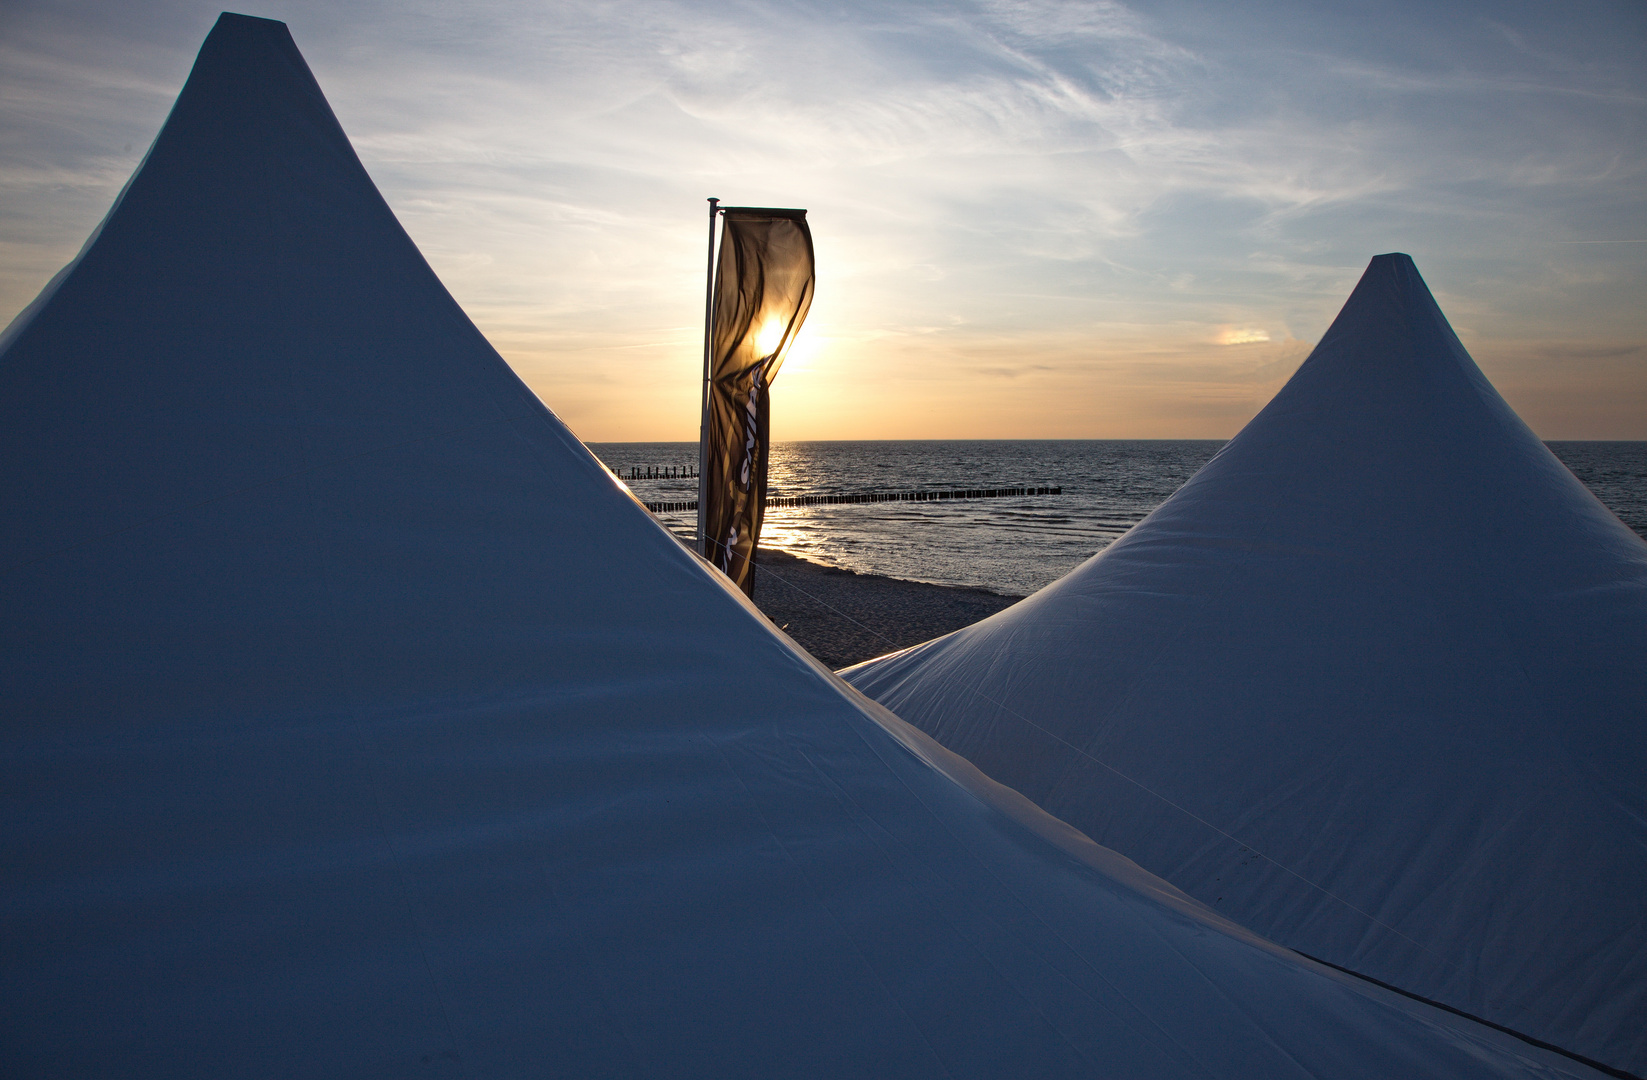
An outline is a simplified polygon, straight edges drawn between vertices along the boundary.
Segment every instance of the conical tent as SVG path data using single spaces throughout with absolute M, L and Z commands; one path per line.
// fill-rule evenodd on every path
M 1304 952 L 1618 1068 L 1647 1074 L 1647 544 L 1599 504 L 1507 407 L 1465 352 L 1406 255 L 1377 256 L 1326 336 L 1275 400 L 1170 500 L 1096 558 L 1024 602 L 962 632 L 844 672 L 848 680 L 1044 808 L 1251 929 Z
M 0 1061 L 7 1076 L 1192 1076 L 1593 1075 L 1580 1065 L 1323 968 L 1240 930 L 973 771 L 809 660 L 639 506 L 518 381 L 445 293 L 372 186 L 281 23 L 224 15 L 157 142 L 88 247 L 8 331 L 0 357 L 0 667 L 7 706 L 0 763 Z

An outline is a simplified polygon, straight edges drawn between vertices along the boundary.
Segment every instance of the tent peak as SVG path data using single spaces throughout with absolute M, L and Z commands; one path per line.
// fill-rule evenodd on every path
M 225 11 L 219 16 L 203 43 L 196 67 L 196 75 L 201 71 L 200 61 L 210 60 L 214 56 L 220 57 L 223 49 L 243 49 L 271 45 L 290 51 L 291 55 L 301 61 L 287 24 L 279 20 Z
M 228 11 L 220 12 L 216 26 L 243 24 L 251 25 L 264 24 L 283 27 L 287 25 L 283 21 Z

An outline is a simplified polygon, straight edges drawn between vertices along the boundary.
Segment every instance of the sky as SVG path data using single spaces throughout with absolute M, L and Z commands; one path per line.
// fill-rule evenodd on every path
M 1409 252 L 1476 361 L 1538 434 L 1549 439 L 1647 439 L 1647 3 L 1255 3 L 992 0 L 941 3 L 619 0 L 272 0 L 241 11 L 286 21 L 373 180 L 445 284 L 521 377 L 586 441 L 697 439 L 708 196 L 733 204 L 807 207 L 819 263 L 812 315 L 773 389 L 773 438 L 1228 438 L 1254 415 L 1310 352 L 1374 254 Z M 191 0 L 0 0 L 0 321 L 11 319 L 81 247 L 156 135 L 220 7 Z

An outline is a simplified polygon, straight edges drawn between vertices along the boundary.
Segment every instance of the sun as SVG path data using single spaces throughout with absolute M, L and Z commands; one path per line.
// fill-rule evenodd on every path
M 785 329 L 784 324 L 777 317 L 773 316 L 767 319 L 760 329 L 755 339 L 755 350 L 758 356 L 767 357 L 775 353 L 782 343 Z

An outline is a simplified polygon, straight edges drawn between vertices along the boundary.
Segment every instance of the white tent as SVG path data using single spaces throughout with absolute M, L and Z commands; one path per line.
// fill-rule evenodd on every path
M 1272 403 L 1170 500 L 1096 558 L 1024 602 L 961 632 L 842 673 L 855 685 L 1039 805 L 1261 935 L 1608 1065 L 1647 1074 L 1647 546 L 1594 499 L 1521 422 L 1470 360 L 1406 255 L 1377 256 L 1325 338 Z
M 0 1068 L 7 1076 L 1168 1077 L 1594 1076 L 1578 1064 L 1316 965 L 1239 929 L 981 776 L 808 659 L 641 509 L 505 366 L 438 283 L 367 178 L 281 23 L 224 15 L 159 138 L 97 234 L 0 342 L 0 667 L 6 711 L 0 755 Z

